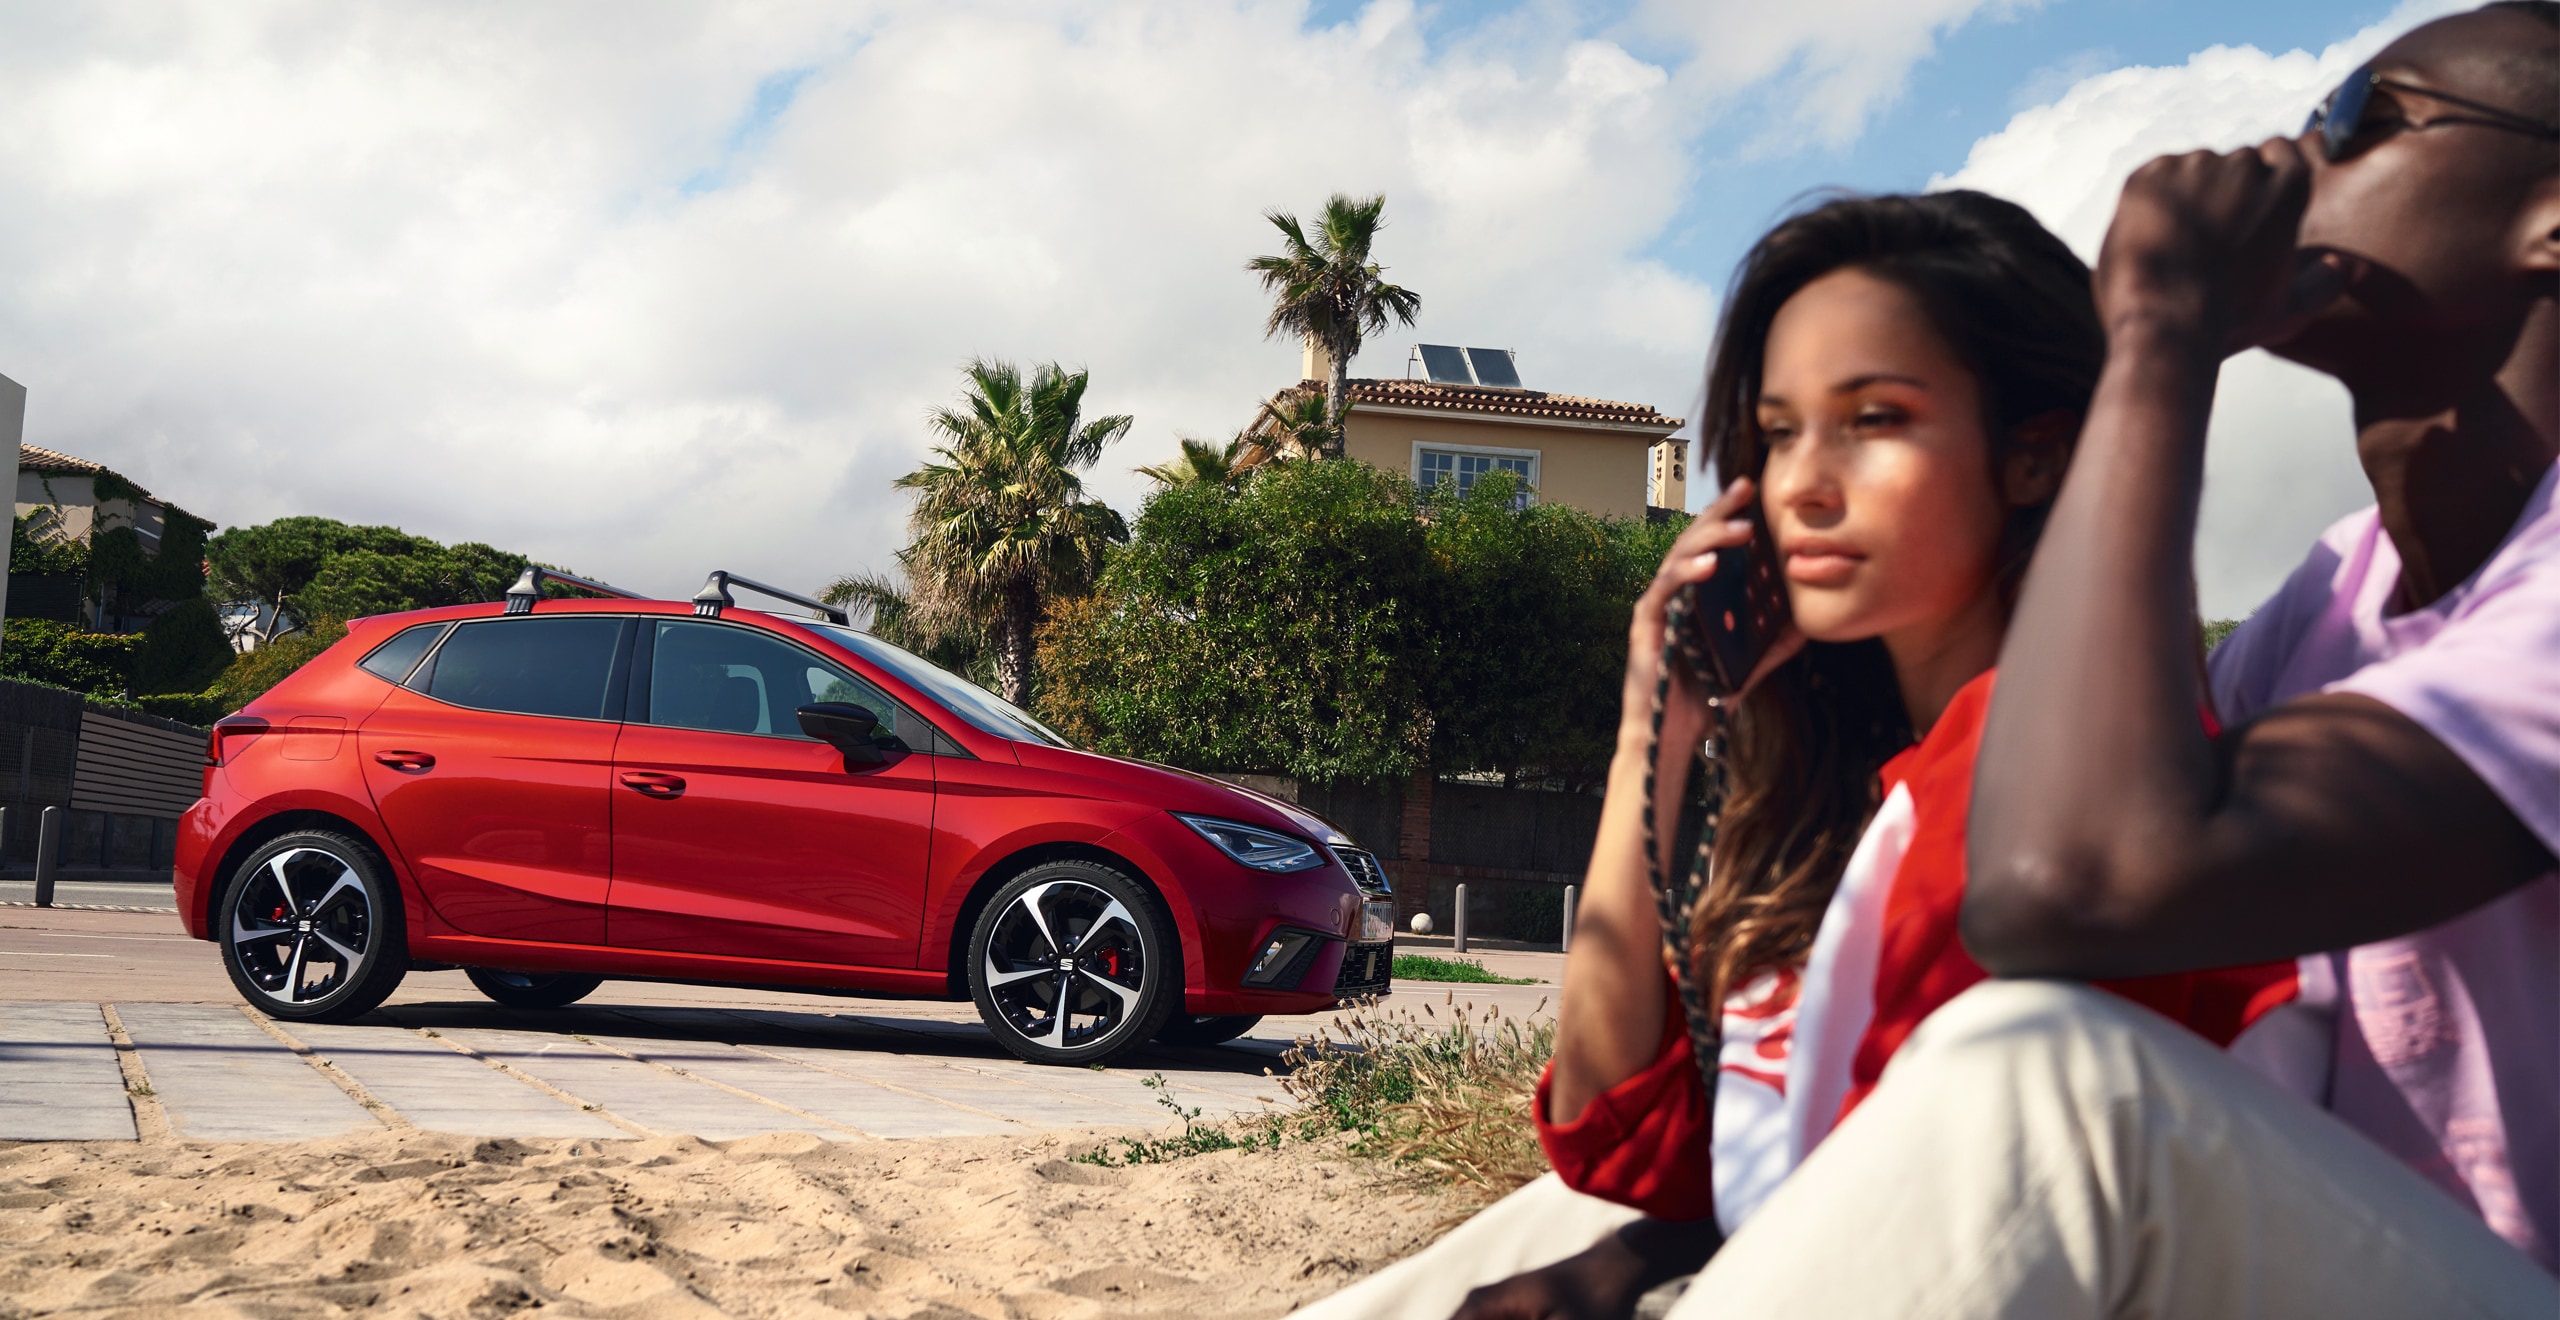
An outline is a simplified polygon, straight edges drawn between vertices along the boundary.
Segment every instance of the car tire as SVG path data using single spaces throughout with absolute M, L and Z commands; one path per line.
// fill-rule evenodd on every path
M 516 972 L 481 968 L 466 968 L 466 975 L 473 985 L 491 1000 L 505 1007 L 520 1009 L 551 1009 L 564 1007 L 581 1000 L 601 986 L 604 977 L 584 974 Z
M 1157 1034 L 1157 1041 L 1171 1046 L 1204 1047 L 1222 1044 L 1242 1036 L 1262 1020 L 1261 1015 L 1204 1015 L 1174 1014 Z
M 1181 958 L 1171 923 L 1150 888 L 1116 868 L 1089 861 L 1069 860 L 1038 865 L 1004 884 L 984 907 L 973 929 L 967 952 L 968 988 L 987 1027 L 1006 1050 L 1029 1062 L 1070 1066 L 1102 1065 L 1152 1040 L 1179 1006 L 1184 990 Z
M 290 1021 L 341 1022 L 360 1016 L 381 1004 L 401 982 L 409 967 L 402 899 L 385 862 L 369 843 L 335 831 L 309 830 L 285 834 L 257 849 L 232 875 L 216 914 L 215 935 L 227 973 L 248 1004 L 270 1017 Z M 323 967 L 334 969 L 316 978 L 311 973 Z

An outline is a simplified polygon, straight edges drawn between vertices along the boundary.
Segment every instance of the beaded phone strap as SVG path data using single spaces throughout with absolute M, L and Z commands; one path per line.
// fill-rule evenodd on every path
M 1696 981 L 1689 949 L 1694 917 L 1711 881 L 1711 859 L 1728 785 L 1722 748 L 1711 743 L 1704 758 L 1701 787 L 1706 806 L 1697 845 L 1686 874 L 1675 883 L 1665 874 L 1654 797 L 1664 715 L 1674 663 L 1684 663 L 1710 687 L 1709 705 L 1722 708 L 1726 694 L 1714 690 L 1713 666 L 1688 653 L 1681 640 L 1693 632 L 1683 625 L 1693 602 L 1690 591 L 1676 593 L 1668 610 L 1666 634 L 1651 706 L 1651 729 L 1644 785 L 1645 856 L 1661 923 L 1663 943 L 1686 1023 L 1694 1061 L 1702 1080 L 1710 1123 L 1717 1091 L 1722 1034 L 1720 1006 L 1705 1003 L 1706 988 Z

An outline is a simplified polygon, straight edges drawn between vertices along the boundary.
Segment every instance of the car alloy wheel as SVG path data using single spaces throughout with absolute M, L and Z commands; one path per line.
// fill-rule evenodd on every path
M 219 914 L 224 963 L 236 986 L 255 1007 L 272 1016 L 302 1020 L 335 1020 L 356 1016 L 377 1006 L 405 975 L 408 960 L 398 898 L 368 848 L 334 833 L 314 831 L 286 835 L 251 857 L 235 875 Z
M 1155 904 L 1145 889 L 1111 869 L 1074 861 L 1039 868 L 1003 888 L 982 915 L 971 947 L 971 987 L 982 1016 L 1008 1050 L 1034 1062 L 1098 1064 L 1152 1038 L 1180 993 L 1180 965 Z

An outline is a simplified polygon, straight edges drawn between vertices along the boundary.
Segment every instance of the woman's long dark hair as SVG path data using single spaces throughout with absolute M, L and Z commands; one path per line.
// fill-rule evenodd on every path
M 1780 307 L 1824 274 L 1853 268 L 1906 289 L 1979 382 L 1994 482 L 2024 423 L 2061 412 L 2072 420 L 2060 444 L 2072 443 L 2106 355 L 2086 265 L 2021 207 L 1974 191 L 1836 199 L 1784 221 L 1758 242 L 1742 264 L 1727 300 L 1708 374 L 1702 433 L 1720 479 L 1761 475 L 1767 455 L 1756 417 L 1767 338 Z M 1879 769 L 1914 736 L 1890 660 L 1880 640 L 1812 645 L 1753 690 L 1733 713 L 1724 748 L 1729 787 L 1714 848 L 1712 884 L 1695 911 L 1690 963 L 1712 1006 L 1760 970 L 1802 962 L 1854 848 L 1879 801 Z M 2013 600 L 2050 504 L 2013 509 L 1999 543 L 1999 573 Z

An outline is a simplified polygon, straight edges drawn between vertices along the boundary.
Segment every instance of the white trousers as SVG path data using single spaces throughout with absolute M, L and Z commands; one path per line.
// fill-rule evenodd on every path
M 2066 1320 L 2130 1317 L 2532 1317 L 2560 1317 L 2560 1283 L 2449 1197 L 2332 1117 L 2275 1088 L 2193 1033 L 2115 996 L 2070 982 L 1991 981 L 1935 1013 L 1903 1046 L 1877 1089 L 1744 1225 L 1670 1312 L 1673 1320 L 1785 1317 L 2007 1317 Z M 1471 1287 L 1573 1255 L 1625 1222 L 1630 1214 L 1542 1180 L 1494 1206 L 1432 1248 L 1300 1314 L 1330 1319 L 1444 1320 Z

